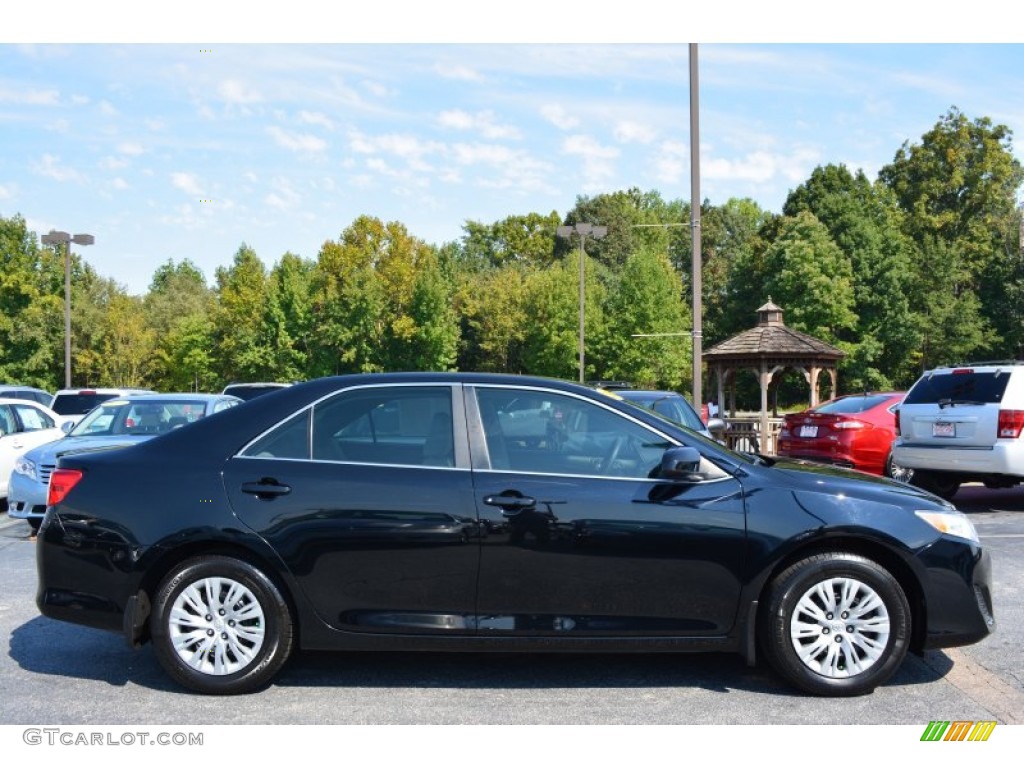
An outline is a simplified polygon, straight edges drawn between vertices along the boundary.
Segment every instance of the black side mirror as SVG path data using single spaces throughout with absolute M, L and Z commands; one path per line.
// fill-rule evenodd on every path
M 673 447 L 665 451 L 662 458 L 660 476 L 666 479 L 681 480 L 687 482 L 700 482 L 707 478 L 699 471 L 701 459 L 701 453 L 694 447 Z

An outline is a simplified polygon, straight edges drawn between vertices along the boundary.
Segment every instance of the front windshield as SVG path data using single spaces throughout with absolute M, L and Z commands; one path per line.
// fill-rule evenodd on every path
M 205 403 L 183 400 L 158 400 L 136 401 L 118 399 L 105 402 L 92 411 L 69 433 L 73 436 L 109 436 L 154 435 L 161 434 L 199 419 L 205 415 Z

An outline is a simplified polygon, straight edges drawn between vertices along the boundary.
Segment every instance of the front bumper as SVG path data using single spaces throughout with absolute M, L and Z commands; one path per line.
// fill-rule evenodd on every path
M 16 472 L 12 472 L 8 494 L 8 513 L 11 518 L 40 520 L 45 516 L 48 490 L 48 485 Z
M 926 630 L 923 640 L 922 650 L 968 645 L 980 641 L 996 630 L 996 625 L 991 586 L 991 563 L 988 551 L 958 539 L 942 538 L 919 554 L 926 568 L 927 578 L 923 585 L 926 616 Z

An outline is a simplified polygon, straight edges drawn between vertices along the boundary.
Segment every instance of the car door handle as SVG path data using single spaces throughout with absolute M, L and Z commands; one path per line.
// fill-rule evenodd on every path
M 288 494 L 291 490 L 290 486 L 278 483 L 276 480 L 269 478 L 264 478 L 257 482 L 247 482 L 242 484 L 241 488 L 242 492 L 254 495 L 261 499 L 270 499 L 279 496 Z
M 504 493 L 502 494 L 484 496 L 483 503 L 490 506 L 496 506 L 501 508 L 504 514 L 516 514 L 524 510 L 532 508 L 537 504 L 535 498 L 514 494 Z

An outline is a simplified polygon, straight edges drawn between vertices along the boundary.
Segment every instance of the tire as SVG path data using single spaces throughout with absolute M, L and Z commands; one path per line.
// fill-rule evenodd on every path
M 912 484 L 920 488 L 936 495 L 946 500 L 951 500 L 958 491 L 961 484 L 958 480 L 953 479 L 942 473 L 918 470 L 913 474 Z
M 279 590 L 265 574 L 247 562 L 227 556 L 202 556 L 183 562 L 170 572 L 159 587 L 150 620 L 150 630 L 157 659 L 166 672 L 181 685 L 203 694 L 239 694 L 251 692 L 266 686 L 286 662 L 292 650 L 294 639 L 293 621 L 287 604 Z
M 897 481 L 907 483 L 911 483 L 914 475 L 914 470 L 910 468 L 904 467 L 895 463 L 891 451 L 886 460 L 884 471 L 885 476 Z
M 894 577 L 877 563 L 852 553 L 832 552 L 809 557 L 787 568 L 772 582 L 760 629 L 763 650 L 771 665 L 787 682 L 808 693 L 826 696 L 855 696 L 869 693 L 889 678 L 902 662 L 907 652 L 911 633 L 911 613 L 906 595 Z

